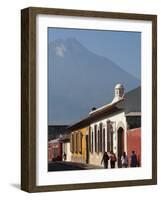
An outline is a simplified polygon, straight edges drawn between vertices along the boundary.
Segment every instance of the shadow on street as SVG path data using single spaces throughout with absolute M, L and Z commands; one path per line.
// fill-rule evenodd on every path
M 60 161 L 56 161 L 54 162 L 49 162 L 48 165 L 48 169 L 49 173 L 51 171 L 62 171 L 75 170 L 79 170 L 94 169 L 99 169 L 103 167 L 97 167 L 95 166 L 82 163 L 66 162 Z

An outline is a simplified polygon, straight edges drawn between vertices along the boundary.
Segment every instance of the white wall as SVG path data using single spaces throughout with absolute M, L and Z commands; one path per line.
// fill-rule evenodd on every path
M 63 147 L 62 155 L 65 151 L 66 155 L 66 161 L 71 161 L 71 157 L 70 146 L 70 142 L 65 142 L 67 143 L 63 143 L 62 149 Z
M 102 123 L 103 127 L 104 129 L 105 127 L 105 151 L 107 151 L 107 121 L 110 120 L 111 122 L 115 122 L 113 124 L 113 131 L 114 129 L 113 138 L 113 151 L 116 155 L 118 159 L 118 151 L 117 146 L 118 136 L 117 131 L 121 122 L 123 124 L 124 134 L 124 146 L 126 153 L 127 151 L 127 140 L 126 133 L 127 127 L 125 113 L 123 112 L 118 112 L 120 113 L 115 113 L 110 115 L 107 117 L 96 122 L 91 124 L 91 129 L 94 134 L 94 126 L 97 125 L 97 131 L 98 131 L 100 123 Z M 99 154 L 94 151 L 92 152 L 94 153 L 90 153 L 89 158 L 89 163 L 92 164 L 96 165 L 100 165 L 102 158 L 103 154 L 101 153 L 99 153 Z M 95 137 L 93 134 L 93 150 L 96 150 L 95 149 Z M 98 135 L 97 136 L 98 138 Z
M 0 167 L 0 199 L 8 199 L 27 200 L 29 199 L 36 200 L 64 199 L 82 199 L 82 195 L 87 198 L 99 199 L 101 197 L 106 197 L 114 199 L 123 199 L 128 196 L 130 200 L 137 199 L 160 199 L 161 189 L 161 145 L 158 146 L 158 186 L 149 186 L 107 189 L 95 190 L 73 191 L 67 192 L 28 194 L 19 190 L 20 176 L 20 9 L 29 6 L 40 6 L 53 7 L 83 9 L 108 11 L 129 12 L 145 13 L 158 14 L 158 55 L 160 54 L 160 47 L 161 43 L 160 39 L 161 31 L 161 9 L 160 0 L 104 0 L 52 0 L 41 0 L 37 1 L 33 0 L 16 0 L 12 1 L 7 0 L 1 1 L 0 12 L 0 21 L 1 25 L 0 38 L 0 90 L 1 93 L 0 100 L 0 133 L 1 137 L 0 142 L 0 160 L 1 158 Z M 161 138 L 161 123 L 158 123 L 158 143 L 160 144 Z M 161 77 L 161 68 L 159 67 L 158 70 L 158 77 Z M 158 56 L 158 65 L 161 66 L 161 57 Z M 158 118 L 160 121 L 161 112 L 158 112 Z M 161 79 L 158 80 L 158 85 L 161 85 Z M 161 89 L 158 94 L 161 98 Z M 158 106 L 160 111 L 160 103 Z

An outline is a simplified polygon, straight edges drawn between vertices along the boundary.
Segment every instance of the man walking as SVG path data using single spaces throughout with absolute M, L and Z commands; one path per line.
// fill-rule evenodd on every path
M 134 150 L 133 149 L 131 156 L 131 162 L 130 166 L 133 167 L 137 167 L 137 157 Z
M 103 161 L 104 167 L 105 169 L 108 168 L 108 163 L 109 157 L 107 153 L 108 152 L 104 152 L 104 153 L 101 163 L 101 165 Z

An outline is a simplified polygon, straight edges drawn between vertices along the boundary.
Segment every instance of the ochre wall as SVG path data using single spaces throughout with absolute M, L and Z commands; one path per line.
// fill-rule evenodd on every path
M 86 134 L 87 128 L 86 127 L 75 131 L 78 132 L 76 131 L 81 131 L 82 135 L 82 152 L 80 153 L 81 152 L 76 152 L 72 153 L 72 161 L 77 162 L 81 162 L 85 163 L 86 161 Z

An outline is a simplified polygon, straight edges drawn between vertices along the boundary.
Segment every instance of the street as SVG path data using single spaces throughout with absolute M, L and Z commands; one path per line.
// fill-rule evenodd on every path
M 63 161 L 56 161 L 52 162 L 49 162 L 48 165 L 48 171 L 61 171 L 76 170 L 84 170 L 89 169 L 87 170 L 92 169 L 102 169 L 103 167 L 91 165 L 82 163 L 71 162 Z

